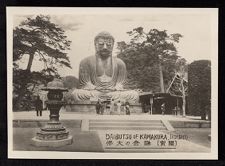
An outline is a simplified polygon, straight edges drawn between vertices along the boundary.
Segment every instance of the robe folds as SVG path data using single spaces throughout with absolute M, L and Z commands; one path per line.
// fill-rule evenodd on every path
M 99 58 L 96 56 L 89 56 L 81 61 L 79 68 L 79 81 L 80 87 L 79 89 L 75 89 L 72 94 L 75 101 L 79 101 L 90 100 L 91 98 L 95 98 L 95 100 L 102 99 L 106 97 L 116 100 L 137 102 L 139 97 L 139 95 L 137 91 L 133 90 L 129 90 L 123 89 L 123 86 L 126 82 L 126 66 L 124 62 L 120 59 L 116 57 L 111 57 L 105 61 L 104 62 Z

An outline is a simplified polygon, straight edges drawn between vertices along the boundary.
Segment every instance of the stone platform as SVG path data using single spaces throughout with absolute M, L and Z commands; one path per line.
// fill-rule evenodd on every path
M 74 104 L 67 104 L 66 107 L 65 106 L 67 112 L 86 113 L 96 113 L 96 108 L 95 103 L 88 102 L 86 103 L 82 102 L 78 102 Z M 130 110 L 131 114 L 133 113 L 140 114 L 142 113 L 142 109 L 140 104 L 131 104 L 130 106 Z M 122 105 L 121 112 L 123 112 L 124 108 Z M 115 107 L 115 112 L 116 110 L 116 105 Z
M 209 128 L 212 126 L 211 125 L 210 121 L 202 120 L 200 120 L 200 117 L 188 116 L 184 117 L 180 116 L 168 115 L 149 115 L 148 113 L 134 114 L 136 113 L 129 115 L 96 115 L 96 113 L 95 112 L 91 113 L 81 112 L 83 113 L 69 112 L 66 110 L 61 110 L 60 113 L 60 120 L 63 125 L 68 128 L 80 128 L 81 126 L 82 121 L 87 120 L 104 120 L 108 121 L 117 120 L 125 120 L 123 121 L 130 120 L 134 120 L 143 121 L 148 120 L 152 121 L 157 120 L 165 120 L 169 122 L 173 127 L 174 128 Z M 49 111 L 43 111 L 43 116 L 41 117 L 37 117 L 35 111 L 30 111 L 28 112 L 14 112 L 13 115 L 13 127 L 19 128 L 20 127 L 26 128 L 37 127 L 43 127 L 43 126 L 47 121 L 48 123 L 49 115 Z
M 37 130 L 45 125 L 49 118 L 49 111 L 44 111 L 42 117 L 36 117 L 36 111 L 24 112 L 13 112 L 13 136 L 17 139 L 13 139 L 14 150 L 43 151 L 60 151 L 83 152 L 120 152 L 122 153 L 127 152 L 131 153 L 144 152 L 198 152 L 210 152 L 210 142 L 207 135 L 211 134 L 210 129 L 210 122 L 201 120 L 197 117 L 186 116 L 185 118 L 180 116 L 166 115 L 151 115 L 143 113 L 142 114 L 120 115 L 101 115 L 82 113 L 68 112 L 65 110 L 60 110 L 60 121 L 68 130 L 73 137 L 73 140 L 69 139 L 64 141 L 63 145 L 67 144 L 66 146 L 54 147 L 54 141 L 50 147 L 42 146 L 33 146 L 33 140 L 32 139 L 35 135 Z M 188 135 L 189 140 L 180 140 L 176 147 L 168 148 L 157 148 L 156 145 L 157 141 L 152 140 L 152 146 L 150 147 L 144 146 L 145 140 L 142 140 L 140 148 L 137 148 L 135 144 L 131 144 L 125 147 L 111 146 L 110 147 L 106 139 L 106 134 L 119 134 L 117 133 L 126 134 L 153 134 L 158 135 L 165 134 L 169 137 L 170 134 L 175 134 Z M 38 145 L 38 140 L 34 142 Z M 74 141 L 73 145 L 70 141 Z M 135 140 L 131 140 L 131 142 Z

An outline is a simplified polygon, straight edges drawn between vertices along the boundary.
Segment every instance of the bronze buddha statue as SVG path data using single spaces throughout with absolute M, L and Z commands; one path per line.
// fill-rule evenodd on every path
M 114 39 L 112 35 L 107 32 L 101 32 L 96 36 L 94 40 L 96 52 L 95 56 L 90 56 L 82 60 L 79 67 L 79 77 L 80 89 L 75 89 L 72 93 L 75 100 L 90 100 L 92 97 L 97 99 L 103 96 L 107 96 L 115 100 L 122 100 L 120 101 L 126 100 L 135 102 L 138 100 L 139 96 L 137 91 L 124 89 L 123 87 L 126 82 L 126 66 L 124 62 L 120 59 L 112 56 L 113 47 L 114 43 Z

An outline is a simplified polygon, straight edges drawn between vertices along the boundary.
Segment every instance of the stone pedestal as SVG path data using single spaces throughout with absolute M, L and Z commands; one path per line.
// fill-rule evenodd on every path
M 66 145 L 72 144 L 73 141 L 72 136 L 70 136 L 68 131 L 67 131 L 65 127 L 63 127 L 61 123 L 56 121 L 57 122 L 48 122 L 45 127 L 40 129 L 41 130 L 37 132 L 36 135 L 37 136 L 32 139 L 32 144 L 36 146 L 43 146 L 54 147 L 58 147 Z
M 49 108 L 50 112 L 50 121 L 42 128 L 37 132 L 35 137 L 32 140 L 33 145 L 38 146 L 39 146 L 58 147 L 70 144 L 72 144 L 73 140 L 72 141 L 72 136 L 70 136 L 68 131 L 67 131 L 65 127 L 64 128 L 59 120 L 59 111 L 64 102 L 56 101 L 58 102 L 52 101 L 48 101 L 47 104 Z
M 86 114 L 96 114 L 96 104 L 94 103 L 86 103 L 78 102 L 80 103 L 72 104 L 67 104 L 66 107 L 66 111 L 68 112 L 72 112 Z M 131 114 L 141 114 L 142 112 L 142 108 L 140 104 L 131 104 L 130 106 L 130 110 Z M 122 106 L 121 111 L 125 112 L 124 111 L 124 108 Z M 116 111 L 116 105 L 115 107 L 115 113 Z

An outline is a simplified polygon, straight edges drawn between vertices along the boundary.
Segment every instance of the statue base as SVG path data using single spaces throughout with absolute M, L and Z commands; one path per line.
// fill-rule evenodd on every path
M 88 102 L 76 102 L 78 103 L 71 104 L 67 104 L 66 107 L 66 111 L 69 112 L 79 113 L 90 114 L 96 114 L 96 104 L 91 102 L 87 103 Z M 131 114 L 141 114 L 142 112 L 142 108 L 140 104 L 131 104 L 130 106 L 130 110 Z M 124 107 L 122 107 L 121 110 L 121 112 L 124 112 Z M 115 113 L 117 109 L 115 105 Z
M 36 133 L 36 137 L 32 138 L 32 144 L 35 146 L 39 146 L 54 147 L 58 147 L 67 145 L 72 144 L 73 140 L 72 136 L 70 135 L 69 134 L 65 127 L 63 127 L 59 121 L 55 121 L 57 122 L 48 122 L 44 128 L 40 128 L 42 129 L 40 131 Z

